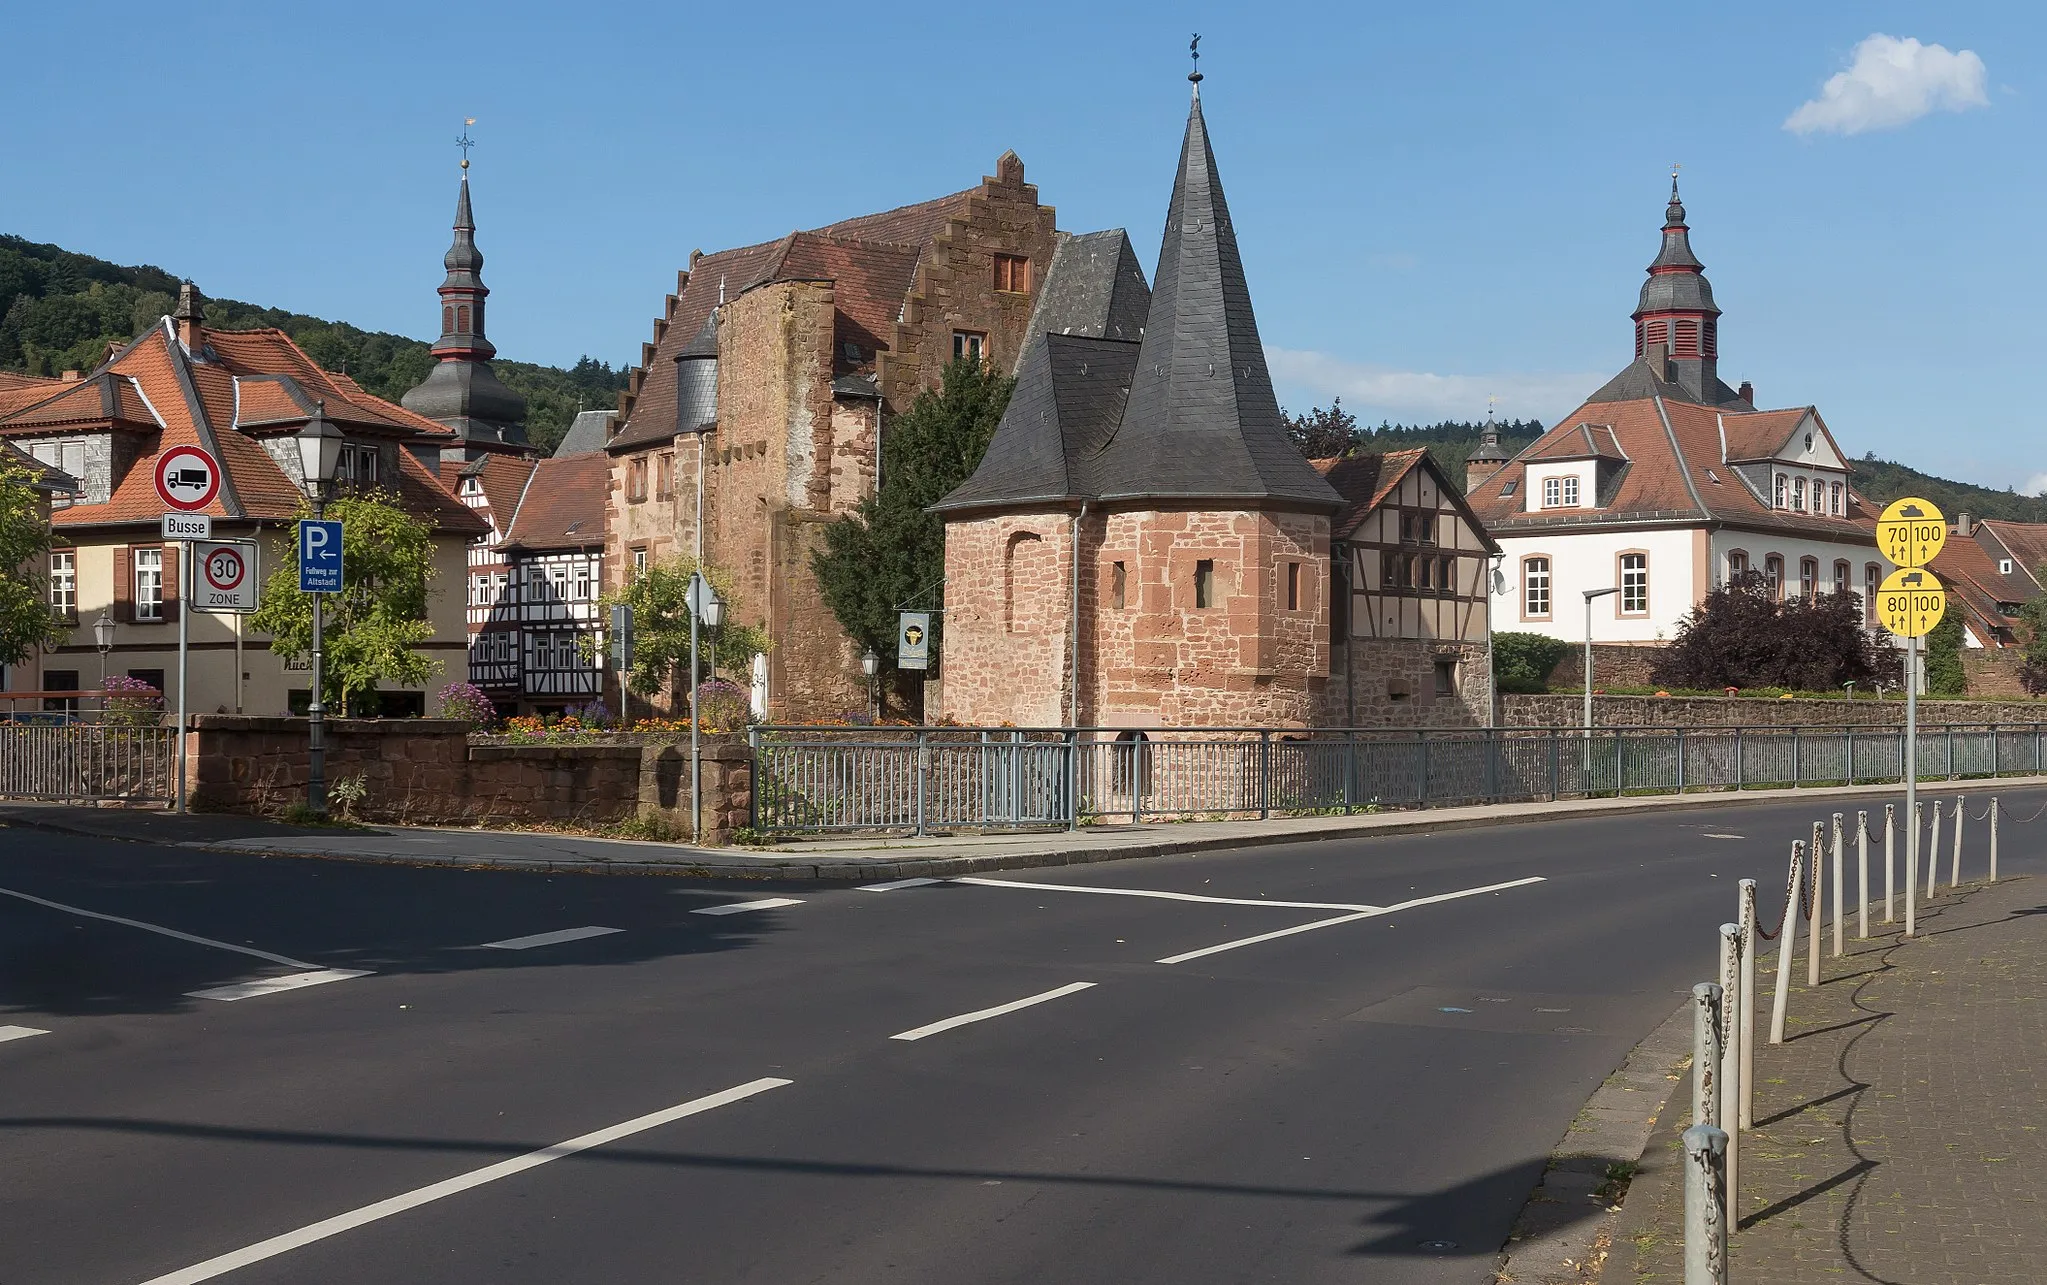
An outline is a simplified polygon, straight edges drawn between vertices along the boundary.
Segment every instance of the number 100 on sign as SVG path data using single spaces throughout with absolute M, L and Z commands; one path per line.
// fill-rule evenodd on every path
M 1922 637 L 1939 624 L 1945 613 L 1947 596 L 1942 585 L 1930 572 L 1914 568 L 1901 568 L 1886 577 L 1875 596 L 1878 615 L 1885 627 L 1899 637 Z

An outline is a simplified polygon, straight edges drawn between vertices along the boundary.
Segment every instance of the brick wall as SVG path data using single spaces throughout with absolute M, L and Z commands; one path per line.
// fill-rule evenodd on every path
M 1840 700 L 1772 700 L 1759 698 L 1594 696 L 1594 719 L 1597 726 L 1792 726 L 1898 725 L 1905 719 L 1903 698 Z M 1923 725 L 2047 723 L 2047 701 L 1948 701 L 1921 699 L 1917 713 Z M 1582 695 L 1502 695 L 1503 725 L 1525 727 L 1578 726 L 1582 718 Z
M 362 774 L 369 788 L 358 814 L 365 820 L 406 824 L 465 825 L 554 822 L 598 826 L 615 823 L 646 809 L 669 815 L 677 825 L 687 825 L 690 787 L 688 747 L 620 737 L 615 744 L 526 745 L 469 736 L 463 724 L 439 720 L 330 720 L 327 725 L 327 783 Z M 191 804 L 195 810 L 276 814 L 304 801 L 309 770 L 306 720 L 203 715 L 195 717 L 187 751 Z M 745 824 L 751 800 L 751 754 L 744 741 L 715 737 L 704 746 L 706 839 L 723 843 L 734 827 Z
M 1595 682 L 1598 687 L 1654 685 L 1652 669 L 1664 648 L 1658 645 L 1609 644 L 1595 643 L 1593 648 Z M 1548 679 L 1552 685 L 1583 687 L 1583 644 L 1573 644 L 1557 665 Z
M 1979 697 L 2002 697 L 2026 699 L 2029 695 L 2019 677 L 2024 660 L 2022 648 L 2014 648 L 1993 650 L 1964 648 L 1961 654 L 1968 695 Z
M 1376 639 L 1360 637 L 1335 650 L 1338 666 L 1348 666 L 1351 687 L 1347 702 L 1343 675 L 1339 674 L 1327 687 L 1317 721 L 1321 727 L 1445 727 L 1485 725 L 1490 721 L 1486 709 L 1491 689 L 1485 644 L 1423 639 Z M 1455 663 L 1454 693 L 1446 698 L 1436 695 L 1436 663 L 1445 659 Z

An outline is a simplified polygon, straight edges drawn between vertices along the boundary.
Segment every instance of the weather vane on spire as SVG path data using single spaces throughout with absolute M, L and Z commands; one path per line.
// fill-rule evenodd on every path
M 1201 38 L 1200 33 L 1194 33 L 1189 45 L 1193 68 L 1188 79 L 1198 86 L 1204 78 L 1198 67 L 1199 56 L 1198 45 Z
M 1488 400 L 1488 413 L 1487 417 L 1489 424 L 1495 417 L 1495 412 L 1498 400 L 1497 395 L 1489 395 Z
M 463 133 L 454 142 L 462 151 L 461 167 L 465 172 L 469 167 L 470 163 L 468 153 L 470 148 L 475 145 L 474 140 L 468 136 L 467 128 L 476 124 L 476 118 L 465 118 Z

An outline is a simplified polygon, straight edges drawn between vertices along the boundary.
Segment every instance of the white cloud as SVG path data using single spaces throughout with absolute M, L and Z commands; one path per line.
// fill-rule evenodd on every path
M 1566 412 L 1607 380 L 1608 374 L 1591 373 L 1455 375 L 1401 370 L 1349 361 L 1318 352 L 1266 347 L 1265 354 L 1276 383 L 1313 397 L 1343 397 L 1346 409 L 1368 421 L 1384 418 L 1423 422 L 1447 419 L 1476 422 L 1485 416 L 1489 397 L 1498 397 L 1497 416 L 1502 419 L 1548 418 Z
M 2047 473 L 2036 473 L 2017 487 L 2018 493 L 2028 496 L 2038 496 L 2047 495 Z
M 1974 107 L 1988 107 L 1985 64 L 1974 51 L 1952 52 L 1943 46 L 1874 32 L 1856 46 L 1850 68 L 1827 79 L 1818 97 L 1804 103 L 1785 120 L 1783 128 L 1801 136 L 1817 132 L 1845 134 L 1897 128 L 1936 111 L 1958 112 Z

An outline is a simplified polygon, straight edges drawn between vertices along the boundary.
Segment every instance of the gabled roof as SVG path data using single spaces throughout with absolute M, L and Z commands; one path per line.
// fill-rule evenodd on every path
M 1140 345 L 1131 342 L 1051 333 L 1028 345 L 1015 390 L 973 476 L 932 507 L 939 512 L 996 506 L 1066 502 L 1100 493 L 1091 469 L 1123 414 Z
M 1029 324 L 1027 343 L 1046 333 L 1140 342 L 1149 312 L 1151 291 L 1125 231 L 1119 228 L 1078 235 L 1061 235 L 1041 285 Z
M 1739 439 L 1775 434 L 1779 425 L 1799 422 L 1811 409 L 1745 413 L 1659 397 L 1616 402 L 1587 403 L 1470 490 L 1468 501 L 1493 532 L 1646 523 L 1716 523 L 1873 544 L 1874 513 L 1849 486 L 1843 518 L 1777 510 L 1722 455 L 1723 431 L 1730 446 Z M 1526 466 L 1532 459 L 1584 457 L 1586 438 L 1579 426 L 1588 422 L 1603 425 L 1627 464 L 1598 508 L 1527 512 Z M 1742 423 L 1751 418 L 1761 422 L 1754 430 Z
M 1523 459 L 1560 460 L 1590 458 L 1625 461 L 1629 458 L 1611 425 L 1580 421 L 1567 427 L 1560 427 L 1547 433 L 1524 451 Z
M 301 491 L 250 430 L 268 423 L 284 434 L 303 421 L 310 403 L 324 402 L 329 416 L 347 431 L 371 433 L 403 442 L 443 437 L 446 431 L 321 370 L 282 331 L 201 331 L 197 341 L 204 360 L 194 360 L 174 336 L 168 318 L 110 356 L 92 375 L 29 407 L 0 412 L 0 436 L 37 436 L 55 428 L 138 429 L 143 448 L 130 459 L 116 453 L 123 467 L 105 503 L 73 503 L 53 516 L 58 527 L 154 521 L 164 509 L 154 490 L 153 463 L 164 450 L 177 445 L 198 445 L 220 460 L 225 479 L 207 514 L 226 519 L 289 520 L 301 509 Z M 443 530 L 477 534 L 486 528 L 407 449 L 399 448 L 397 476 L 385 479 L 404 507 Z M 244 414 L 244 393 L 250 408 L 275 417 L 253 425 Z
M 1956 536 L 1952 531 L 1940 552 L 1928 566 L 1949 592 L 1951 606 L 1958 607 L 1978 639 L 1986 648 L 2015 644 L 2014 620 L 2003 613 L 2002 603 L 2024 600 L 2008 596 L 2008 584 L 1988 552 L 1975 540 Z
M 1983 519 L 1976 525 L 1985 532 L 2013 559 L 2014 568 L 2009 579 L 2018 596 L 2006 600 L 2023 601 L 2047 587 L 2047 524 L 2021 523 L 1998 519 Z
M 76 494 L 80 488 L 78 480 L 54 466 L 43 462 L 5 440 L 0 438 L 0 463 L 12 464 L 28 471 L 30 487 L 48 494 Z
M 554 453 L 556 457 L 602 450 L 610 437 L 611 424 L 616 417 L 615 412 L 608 410 L 584 410 L 575 416 Z
M 1334 541 L 1349 537 L 1372 511 L 1380 507 L 1407 475 L 1419 468 L 1433 475 L 1440 495 L 1449 500 L 1471 525 L 1490 553 L 1500 551 L 1460 492 L 1425 448 L 1315 459 L 1308 462 L 1342 498 L 1344 505 L 1331 520 L 1331 537 Z
M 466 463 L 442 460 L 438 476 L 445 487 L 460 497 L 464 481 L 474 479 L 478 482 L 496 530 L 502 532 L 507 528 L 534 473 L 537 461 L 533 456 L 489 451 Z
M 604 544 L 606 496 L 610 458 L 601 451 L 574 455 L 552 457 L 538 461 L 499 547 L 540 552 L 600 547 Z

